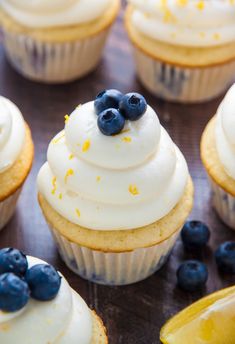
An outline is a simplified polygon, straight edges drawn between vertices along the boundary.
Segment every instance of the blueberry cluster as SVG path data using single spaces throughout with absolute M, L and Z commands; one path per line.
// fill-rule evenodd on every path
M 177 274 L 178 285 L 183 289 L 189 291 L 194 291 L 200 289 L 205 286 L 208 278 L 208 270 L 205 264 L 197 260 L 187 260 L 178 267 Z M 184 226 L 181 233 L 181 238 L 185 248 L 191 251 L 199 250 L 203 249 L 207 245 L 210 238 L 210 232 L 208 227 L 203 223 L 199 221 L 188 221 Z M 218 267 L 220 271 L 235 274 L 235 242 L 225 242 L 219 246 L 215 253 L 215 259 Z
M 105 90 L 97 95 L 96 99 L 94 103 L 96 113 L 98 116 L 98 126 L 100 130 L 104 135 L 109 136 L 115 135 L 120 133 L 123 129 L 125 125 L 126 120 L 134 121 L 138 120 L 143 116 L 146 111 L 147 107 L 147 103 L 144 97 L 137 93 L 130 93 L 123 95 L 120 91 L 113 89 Z
M 192 291 L 203 288 L 207 282 L 208 276 L 208 271 L 206 265 L 198 260 L 187 260 L 180 265 L 177 271 L 177 275 L 178 285 L 183 289 L 188 291 Z M 199 221 L 188 221 L 184 226 L 181 232 L 181 238 L 185 248 L 190 251 L 201 250 L 207 245 L 210 238 L 210 232 L 208 227 L 203 223 Z M 235 242 L 229 241 L 224 243 L 219 246 L 215 253 L 215 259 L 218 267 L 220 271 L 230 273 L 235 273 Z
M 18 311 L 24 307 L 28 302 L 30 297 L 40 301 L 49 301 L 56 297 L 60 288 L 61 282 L 61 278 L 56 270 L 51 265 L 43 264 L 34 265 L 33 267 L 29 268 L 27 258 L 25 254 L 18 250 L 13 248 L 5 248 L 0 250 L 0 310 L 7 312 L 13 312 Z

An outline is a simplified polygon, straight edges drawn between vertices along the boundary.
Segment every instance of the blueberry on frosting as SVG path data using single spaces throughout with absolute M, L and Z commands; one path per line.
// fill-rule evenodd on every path
M 109 136 L 115 135 L 121 132 L 125 125 L 125 120 L 121 113 L 116 109 L 112 108 L 111 108 L 102 112 L 98 117 L 98 126 L 100 130 L 104 135 Z
M 0 250 L 0 274 L 6 273 L 7 272 L 11 272 L 15 274 L 16 275 L 22 276 L 26 273 L 28 266 L 28 264 L 26 256 L 22 252 L 17 249 L 11 248 L 4 248 Z
M 136 121 L 142 117 L 145 113 L 147 109 L 147 103 L 144 97 L 137 93 L 130 93 L 123 95 L 120 91 L 113 89 L 109 90 L 106 90 L 98 94 L 94 103 L 95 111 L 98 116 L 98 126 L 101 132 L 105 135 L 110 136 L 118 134 L 121 132 L 125 125 L 125 120 Z
M 12 273 L 5 273 L 0 276 L 0 308 L 2 311 L 9 312 L 14 312 L 18 311 L 24 307 L 27 303 L 29 299 L 30 293 L 28 285 L 26 282 L 14 274 Z
M 51 265 L 43 264 L 38 264 L 30 268 L 27 272 L 25 278 L 29 286 L 31 292 L 31 296 L 35 299 L 42 301 L 48 301 L 54 299 L 58 293 L 61 283 L 61 278 L 56 270 Z
M 123 95 L 120 91 L 113 89 L 109 89 L 111 90 L 105 90 L 98 94 L 94 103 L 96 114 L 98 115 L 101 113 L 105 110 L 112 108 L 118 109 L 119 108 L 119 104 L 123 96 Z
M 61 283 L 61 278 L 57 271 L 52 266 L 45 264 L 41 264 L 35 265 L 28 269 L 28 261 L 26 255 L 20 251 L 14 248 L 4 248 L 0 250 L 0 311 L 13 312 L 18 311 L 24 307 L 28 303 L 30 296 L 41 301 L 48 301 L 55 298 L 59 291 Z
M 119 105 L 119 109 L 123 116 L 128 120 L 134 121 L 138 120 L 143 116 L 146 111 L 147 107 L 147 103 L 144 97 L 141 95 L 137 93 L 129 93 L 122 97 L 122 98 Z

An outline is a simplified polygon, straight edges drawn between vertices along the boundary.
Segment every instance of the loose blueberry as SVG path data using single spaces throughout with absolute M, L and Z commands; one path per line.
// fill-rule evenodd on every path
M 182 264 L 180 266 L 177 271 L 177 273 L 178 285 L 183 289 L 187 291 L 195 291 L 204 287 L 207 281 L 208 277 L 208 272 L 207 268 L 205 264 L 196 260 L 188 260 L 190 261 L 186 261 Z
M 143 116 L 146 111 L 147 107 L 147 103 L 144 97 L 141 95 L 137 93 L 129 93 L 122 97 L 122 98 L 119 105 L 119 109 L 123 116 L 127 119 L 133 121 L 135 121 L 139 119 Z
M 12 248 L 5 248 L 0 250 L 0 274 L 2 274 L 8 272 L 12 272 L 17 275 L 22 276 L 26 273 L 28 266 L 28 264 L 26 256 L 20 251 L 16 249 Z
M 31 292 L 31 296 L 36 299 L 42 301 L 48 301 L 54 299 L 58 293 L 61 283 L 61 278 L 56 270 L 50 265 L 42 264 L 38 264 L 29 269 L 26 274 L 26 280 L 29 286 Z
M 222 271 L 234 274 L 235 272 L 235 242 L 225 242 L 219 246 L 215 253 L 215 257 L 218 268 Z
M 203 223 L 199 221 L 188 221 L 184 226 L 181 233 L 181 237 L 184 245 L 187 249 L 195 249 L 202 248 L 207 245 L 208 242 L 210 237 L 210 232 L 208 227 Z
M 5 312 L 14 312 L 18 311 L 24 307 L 27 303 L 29 299 L 30 294 L 29 289 L 27 283 L 17 276 L 12 273 L 4 273 L 4 274 L 0 276 L 0 310 L 1 310 Z
M 118 110 L 114 109 L 110 109 L 103 111 L 98 117 L 98 126 L 100 130 L 104 135 L 109 136 L 115 135 L 121 132 L 124 127 L 125 123 L 125 119 L 124 118 Z
M 94 103 L 96 114 L 98 115 L 102 112 L 107 109 L 112 108 L 118 109 L 119 107 L 119 103 L 123 95 L 120 91 L 113 89 L 109 89 L 111 90 L 105 90 L 98 94 Z

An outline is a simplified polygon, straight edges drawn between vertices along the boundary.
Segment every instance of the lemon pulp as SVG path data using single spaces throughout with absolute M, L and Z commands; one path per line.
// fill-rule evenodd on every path
M 232 287 L 211 295 L 190 306 L 169 321 L 163 328 L 161 332 L 161 339 L 164 344 L 235 344 L 235 287 Z

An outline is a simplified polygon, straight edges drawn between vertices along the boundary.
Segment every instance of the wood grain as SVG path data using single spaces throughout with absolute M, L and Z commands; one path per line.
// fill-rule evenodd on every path
M 40 257 L 53 264 L 62 271 L 71 284 L 87 302 L 90 307 L 95 308 L 102 317 L 108 329 L 111 344 L 154 344 L 159 343 L 159 331 L 162 325 L 169 317 L 201 296 L 208 293 L 234 283 L 235 278 L 220 276 L 217 271 L 213 258 L 213 251 L 221 242 L 235 238 L 234 232 L 224 226 L 217 217 L 211 207 L 209 190 L 205 174 L 200 161 L 199 150 L 199 142 L 202 131 L 209 118 L 214 114 L 218 105 L 222 98 L 202 105 L 188 106 L 167 103 L 152 96 L 142 88 L 136 78 L 130 46 L 122 24 L 122 13 L 121 13 L 109 39 L 101 65 L 93 74 L 79 81 L 66 85 L 50 86 L 38 84 L 25 80 L 12 69 L 6 61 L 1 45 L 0 48 L 0 94 L 9 98 L 18 105 L 31 127 L 36 148 L 36 157 L 32 171 L 27 181 L 15 215 L 9 224 L 0 234 L 0 247 L 15 246 L 33 255 Z M 191 218 L 205 221 L 210 227 L 212 231 L 210 246 L 206 251 L 196 255 L 185 253 L 179 240 L 168 263 L 159 273 L 142 282 L 128 287 L 108 287 L 96 285 L 83 280 L 72 273 L 66 268 L 60 259 L 39 208 L 36 197 L 36 174 L 46 158 L 46 152 L 49 141 L 63 127 L 63 118 L 66 113 L 70 113 L 76 105 L 92 99 L 103 88 L 117 88 L 124 92 L 134 90 L 143 94 L 157 112 L 161 121 L 186 156 L 196 187 L 195 205 Z M 193 257 L 201 259 L 208 264 L 210 275 L 206 290 L 201 293 L 190 294 L 183 292 L 176 287 L 175 271 L 179 263 L 184 259 Z

